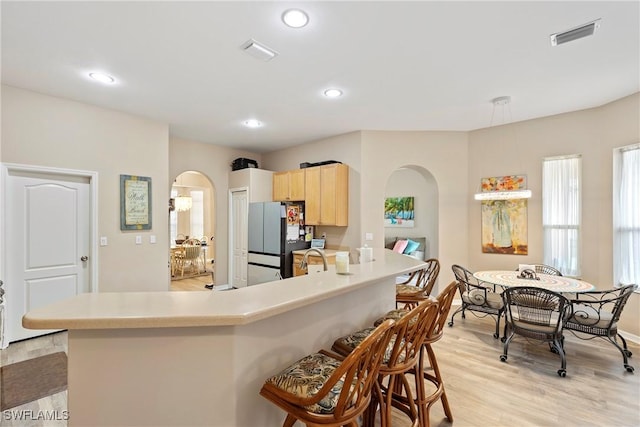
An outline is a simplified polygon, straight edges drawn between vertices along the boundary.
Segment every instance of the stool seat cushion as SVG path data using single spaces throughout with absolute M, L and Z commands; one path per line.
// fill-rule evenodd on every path
M 395 321 L 399 320 L 401 318 L 406 315 L 409 311 L 410 310 L 404 309 L 395 309 L 388 312 L 382 317 L 378 319 L 374 322 L 374 326 L 376 326 L 380 324 L 386 320 L 391 319 Z
M 355 332 L 337 339 L 333 345 L 336 348 L 347 354 L 354 350 L 359 345 L 363 342 L 366 337 L 372 333 L 375 327 L 370 327 Z M 390 341 L 385 351 L 383 358 L 383 363 L 388 363 L 392 354 L 395 343 L 395 336 L 393 336 Z M 399 362 L 405 361 L 403 355 L 399 355 Z
M 319 353 L 314 353 L 303 358 L 286 368 L 266 381 L 287 392 L 301 398 L 307 398 L 316 395 L 336 369 L 341 365 L 341 361 L 327 355 Z M 327 395 L 317 403 L 304 407 L 308 411 L 319 414 L 330 414 L 334 412 L 337 401 L 343 386 L 343 381 L 339 380 Z
M 411 285 L 401 284 L 396 284 L 396 295 L 399 296 L 404 296 L 408 295 L 413 296 L 417 295 L 421 293 L 424 293 L 424 289 L 420 287 Z

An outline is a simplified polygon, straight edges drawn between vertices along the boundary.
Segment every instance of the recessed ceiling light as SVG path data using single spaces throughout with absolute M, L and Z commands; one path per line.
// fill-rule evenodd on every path
M 91 72 L 90 74 L 89 72 L 89 77 L 101 83 L 107 84 L 111 84 L 115 82 L 115 79 L 111 76 L 103 73 L 97 72 Z
M 253 128 L 257 128 L 262 127 L 263 123 L 258 120 L 254 119 L 248 119 L 247 121 L 246 119 L 243 123 L 246 127 Z
M 324 91 L 324 95 L 327 97 L 332 98 L 334 98 L 342 96 L 343 92 L 340 89 L 332 88 Z
M 289 9 L 283 13 L 282 18 L 283 22 L 288 26 L 294 28 L 300 28 L 306 26 L 309 21 L 308 15 L 303 11 L 299 9 Z

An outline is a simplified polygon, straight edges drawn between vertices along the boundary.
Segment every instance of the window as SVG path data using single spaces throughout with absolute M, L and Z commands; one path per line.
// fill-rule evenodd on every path
M 640 143 L 614 150 L 613 209 L 614 234 L 613 255 L 614 283 L 619 285 L 640 284 Z
M 543 176 L 542 211 L 544 250 L 543 262 L 560 270 L 563 275 L 580 276 L 580 236 L 581 214 L 581 159 L 578 155 L 548 158 L 543 160 Z
M 204 235 L 204 199 L 202 190 L 192 190 L 190 194 L 192 198 L 192 207 L 190 211 L 190 229 L 191 237 L 199 239 Z

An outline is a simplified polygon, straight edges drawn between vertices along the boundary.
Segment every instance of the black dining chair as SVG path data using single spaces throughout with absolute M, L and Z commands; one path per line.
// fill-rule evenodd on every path
M 462 302 L 460 307 L 452 315 L 448 326 L 452 327 L 454 323 L 454 318 L 457 313 L 461 313 L 462 318 L 465 319 L 465 312 L 469 311 L 473 313 L 482 313 L 482 317 L 489 315 L 495 318 L 496 326 L 494 338 L 500 338 L 500 320 L 504 312 L 504 304 L 500 293 L 495 292 L 494 289 L 484 285 L 484 283 L 477 280 L 469 270 L 459 265 L 453 265 L 452 269 L 457 282 Z
M 549 343 L 552 351 L 560 355 L 561 359 L 561 368 L 557 372 L 560 377 L 566 377 L 566 358 L 564 348 L 563 326 L 572 313 L 571 305 L 568 299 L 561 294 L 539 287 L 521 286 L 506 288 L 502 294 L 504 300 L 506 329 L 508 332 L 504 341 L 503 352 L 499 360 L 507 362 L 509 344 L 516 335 Z
M 623 357 L 623 366 L 629 372 L 634 373 L 634 367 L 628 364 L 628 359 L 633 354 L 628 350 L 626 341 L 618 332 L 617 325 L 627 301 L 638 285 L 628 285 L 623 287 L 609 290 L 584 292 L 576 294 L 576 298 L 571 300 L 573 307 L 573 314 L 567 321 L 564 327 L 569 330 L 577 337 L 583 339 L 591 339 L 595 337 L 602 337 L 614 345 L 621 353 Z M 622 343 L 622 348 L 618 342 L 618 338 Z

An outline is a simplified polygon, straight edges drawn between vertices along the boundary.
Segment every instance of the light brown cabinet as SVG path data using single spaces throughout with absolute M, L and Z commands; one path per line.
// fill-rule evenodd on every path
M 294 250 L 293 257 L 293 277 L 307 274 L 307 269 L 301 269 L 300 264 L 303 258 L 303 250 L 302 253 L 297 253 Z M 307 265 L 323 265 L 322 257 L 311 252 L 307 258 Z M 327 261 L 327 265 L 335 265 L 336 261 L 336 256 L 335 251 L 331 250 L 325 250 L 325 254 Z
M 301 201 L 305 200 L 305 169 L 299 169 L 273 173 L 273 201 Z
M 304 169 L 305 173 L 305 224 L 310 225 L 333 226 L 348 226 L 348 188 L 349 166 L 342 164 L 328 164 L 330 165 L 317 166 Z

